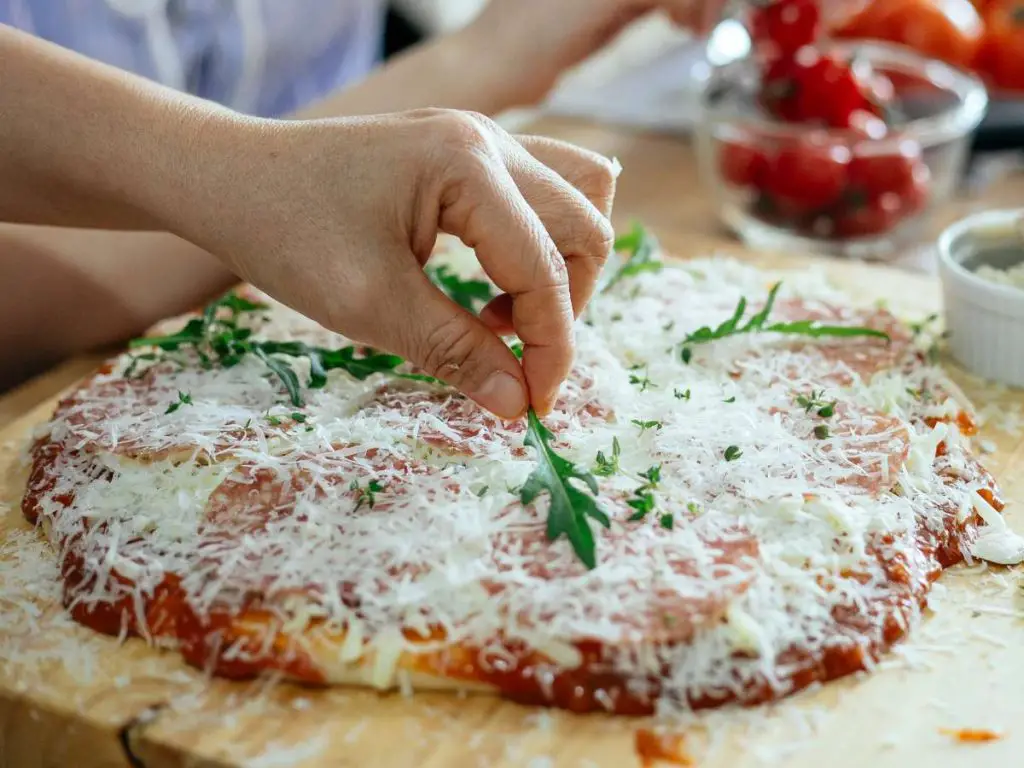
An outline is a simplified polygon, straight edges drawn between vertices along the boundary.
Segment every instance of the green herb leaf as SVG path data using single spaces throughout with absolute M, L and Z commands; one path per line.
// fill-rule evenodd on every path
M 732 396 L 728 398 L 723 400 L 723 403 L 727 403 L 729 404 L 737 402 L 736 401 L 736 396 Z
M 463 279 L 456 274 L 446 265 L 439 265 L 435 267 L 428 267 L 426 271 L 431 280 L 452 300 L 469 311 L 476 313 L 478 305 L 485 304 L 495 297 L 491 285 L 486 281 L 471 279 Z
M 349 489 L 356 492 L 356 505 L 354 509 L 357 512 L 364 504 L 373 510 L 376 500 L 376 494 L 384 490 L 385 486 L 376 480 L 372 480 L 364 487 L 360 487 L 358 480 L 353 480 Z
M 611 476 L 619 472 L 620 445 L 617 437 L 614 437 L 612 442 L 611 457 L 609 458 L 605 455 L 603 451 L 598 451 L 596 457 L 596 465 L 593 474 L 606 477 Z
M 813 432 L 816 438 L 821 439 L 827 439 L 830 435 L 829 427 L 824 424 L 820 424 L 815 426 Z
M 252 350 L 254 354 L 264 362 L 270 370 L 274 372 L 281 381 L 289 396 L 291 403 L 296 407 L 302 407 L 304 402 L 301 392 L 301 387 L 297 375 L 290 365 L 277 357 L 272 357 L 261 348 L 257 347 Z
M 741 297 L 732 315 L 725 321 L 716 327 L 704 326 L 687 335 L 682 342 L 683 362 L 688 364 L 691 352 L 688 345 L 710 342 L 738 334 L 761 332 L 802 335 L 814 338 L 827 336 L 834 337 L 873 337 L 890 341 L 889 335 L 882 331 L 865 327 L 823 325 L 814 320 L 804 320 L 766 324 L 782 283 L 776 283 L 771 289 L 762 309 L 748 320 L 745 324 L 740 324 L 747 307 L 746 297 Z
M 190 394 L 179 391 L 178 394 L 178 400 L 169 405 L 164 414 L 171 414 L 179 410 L 182 405 L 192 405 L 193 403 L 192 398 Z
M 660 524 L 662 528 L 670 530 L 674 528 L 674 522 L 673 517 L 671 513 L 663 513 L 660 518 Z
M 690 347 L 684 346 L 681 351 L 681 359 L 684 364 L 689 364 L 692 358 L 692 350 Z
M 524 350 L 524 345 L 520 342 L 516 342 L 510 345 L 510 349 L 515 357 L 518 359 L 522 359 Z
M 301 424 L 307 422 L 307 416 L 300 412 L 294 412 L 290 414 L 293 421 Z
M 634 222 L 629 232 L 617 238 L 614 244 L 614 252 L 628 254 L 626 261 L 620 266 L 601 291 L 606 293 L 623 279 L 645 272 L 657 272 L 663 268 L 663 264 L 655 258 L 659 248 L 658 242 L 641 224 Z
M 651 429 L 661 429 L 663 425 L 662 421 L 654 420 L 642 420 L 634 419 L 630 422 L 639 428 L 641 434 Z
M 673 389 L 673 394 L 676 399 L 687 400 L 687 401 L 691 399 L 691 391 L 689 388 L 684 391 L 677 389 Z
M 742 455 L 742 451 L 737 445 L 729 445 L 724 452 L 724 457 L 726 461 L 733 461 L 739 459 Z
M 543 424 L 532 408 L 528 412 L 528 421 L 525 445 L 534 449 L 538 463 L 519 492 L 521 501 L 525 505 L 531 503 L 543 493 L 548 492 L 550 502 L 547 523 L 547 536 L 552 542 L 562 535 L 567 537 L 577 555 L 588 568 L 596 568 L 596 548 L 593 535 L 587 517 L 607 528 L 611 525 L 609 519 L 597 504 L 598 485 L 594 476 L 581 470 L 555 452 L 550 444 L 554 436 Z M 591 493 L 586 492 L 573 484 L 573 479 L 582 482 Z
M 657 385 L 652 382 L 648 375 L 646 366 L 642 364 L 636 364 L 629 369 L 632 371 L 644 370 L 642 376 L 637 373 L 631 373 L 629 379 L 629 383 L 635 385 L 639 386 L 639 391 L 643 392 L 650 388 L 657 388 Z
M 814 338 L 825 337 L 870 337 L 882 339 L 887 342 L 891 340 L 888 334 L 879 330 L 865 327 L 822 325 L 812 319 L 792 322 L 780 323 L 766 326 L 761 330 L 768 332 L 802 335 Z
M 259 358 L 281 382 L 294 406 L 303 406 L 302 386 L 288 358 L 304 358 L 309 361 L 310 371 L 308 386 L 315 389 L 326 385 L 328 371 L 340 368 L 360 381 L 378 372 L 408 379 L 436 383 L 438 379 L 420 374 L 397 373 L 396 368 L 405 362 L 399 357 L 353 346 L 336 349 L 326 349 L 295 341 L 253 340 L 251 329 L 239 327 L 242 314 L 264 310 L 264 306 L 229 293 L 206 307 L 200 318 L 192 318 L 177 332 L 163 336 L 138 339 L 130 343 L 131 347 L 150 346 L 167 353 L 188 349 L 194 351 L 204 369 L 216 364 L 228 369 L 249 355 Z M 139 354 L 125 373 L 130 375 L 139 359 L 159 359 L 155 353 Z
M 639 475 L 646 481 L 645 488 L 654 489 L 658 487 L 660 480 L 661 465 L 659 464 L 650 467 Z
M 655 500 L 653 494 L 647 491 L 638 490 L 633 498 L 627 500 L 627 505 L 636 510 L 627 520 L 634 521 L 643 520 L 648 513 L 652 512 L 655 508 Z

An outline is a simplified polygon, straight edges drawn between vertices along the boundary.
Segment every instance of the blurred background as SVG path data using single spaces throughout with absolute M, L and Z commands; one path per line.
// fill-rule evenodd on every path
M 693 36 L 675 26 L 665 16 L 654 14 L 637 22 L 608 46 L 568 74 L 542 107 L 547 114 L 589 118 L 605 122 L 656 129 L 691 128 L 699 105 L 699 88 L 703 71 L 703 48 Z M 421 40 L 454 30 L 471 20 L 485 4 L 487 0 L 391 0 L 385 42 L 385 56 L 390 56 Z M 500 121 L 508 127 L 519 126 L 537 115 L 534 110 L 505 114 Z M 697 78 L 686 77 L 689 72 Z

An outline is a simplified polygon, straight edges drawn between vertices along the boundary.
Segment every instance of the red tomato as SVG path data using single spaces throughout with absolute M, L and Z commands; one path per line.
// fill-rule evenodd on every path
M 751 31 L 754 42 L 762 46 L 770 47 L 775 55 L 790 56 L 803 46 L 813 43 L 819 33 L 820 13 L 817 0 L 775 0 L 754 9 L 751 21 Z
M 905 141 L 900 144 L 899 152 L 895 154 L 873 155 L 862 155 L 854 157 L 850 164 L 848 176 L 849 187 L 867 199 L 875 198 L 887 193 L 893 193 L 900 197 L 909 194 L 915 185 L 915 175 L 917 166 L 923 166 L 927 173 L 927 166 L 922 163 L 920 147 L 915 142 Z
M 887 195 L 859 206 L 852 206 L 847 210 L 834 216 L 834 236 L 841 238 L 853 238 L 884 234 L 892 229 L 898 221 L 901 213 L 898 198 Z
M 755 186 L 759 184 L 768 165 L 768 161 L 764 153 L 756 147 L 749 144 L 737 142 L 723 142 L 720 149 L 720 168 L 723 178 L 729 183 L 740 187 Z
M 779 59 L 771 63 L 764 74 L 762 89 L 762 103 L 771 114 L 790 122 L 816 122 L 836 128 L 851 128 L 857 113 L 864 112 L 879 114 L 881 110 L 869 99 L 850 65 L 830 55 L 822 55 L 809 48 L 804 48 L 797 57 Z
M 1005 0 L 990 3 L 985 16 L 986 36 L 976 64 L 995 86 L 1011 90 L 1024 89 L 1024 0 Z
M 984 33 L 984 27 L 981 18 L 969 0 L 876 0 L 872 5 L 835 33 L 836 37 L 878 39 L 905 44 L 926 55 L 960 66 L 968 66 L 974 61 Z
M 801 112 L 802 104 L 799 98 L 800 88 L 799 83 L 806 76 L 807 66 L 793 58 L 781 58 L 773 61 L 763 73 L 759 97 L 762 105 L 771 115 L 789 122 L 801 122 L 804 118 Z
M 796 141 L 792 144 L 781 149 L 771 163 L 766 175 L 763 190 L 781 205 L 810 212 L 830 206 L 839 199 L 846 185 L 850 154 L 846 147 L 825 141 L 819 141 L 809 138 Z

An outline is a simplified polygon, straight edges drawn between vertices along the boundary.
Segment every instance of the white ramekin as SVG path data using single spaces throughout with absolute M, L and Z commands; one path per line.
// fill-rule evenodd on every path
M 990 282 L 971 271 L 984 263 L 1003 268 L 1024 259 L 1024 210 L 993 210 L 969 216 L 947 228 L 938 240 L 939 267 L 942 284 L 950 351 L 955 359 L 970 372 L 987 379 L 1015 387 L 1024 387 L 1024 290 Z M 985 257 L 995 247 L 1016 252 L 1013 259 L 1004 257 L 997 262 Z

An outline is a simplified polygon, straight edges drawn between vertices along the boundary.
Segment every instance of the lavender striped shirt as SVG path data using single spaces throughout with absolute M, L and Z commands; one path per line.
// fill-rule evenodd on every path
M 383 35 L 383 0 L 0 0 L 0 23 L 4 23 L 99 60 L 247 113 L 262 116 L 279 116 L 302 107 L 366 73 L 378 59 Z

